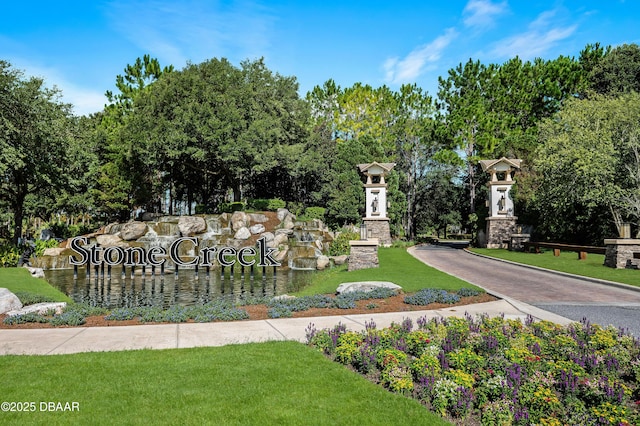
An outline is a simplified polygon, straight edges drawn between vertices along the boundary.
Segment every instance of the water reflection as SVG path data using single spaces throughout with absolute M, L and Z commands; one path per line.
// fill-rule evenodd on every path
M 76 302 L 113 309 L 119 307 L 153 306 L 165 309 L 175 305 L 187 306 L 203 304 L 222 297 L 231 297 L 235 300 L 264 296 L 270 297 L 296 291 L 304 287 L 313 271 L 278 270 L 274 275 L 274 271 L 247 268 L 247 270 L 203 270 L 185 269 L 163 274 L 144 272 L 140 269 L 132 271 L 128 267 L 124 274 L 115 268 L 110 273 L 105 271 L 87 271 L 83 269 L 78 270 L 75 277 L 72 269 L 44 271 L 49 283 L 69 296 Z

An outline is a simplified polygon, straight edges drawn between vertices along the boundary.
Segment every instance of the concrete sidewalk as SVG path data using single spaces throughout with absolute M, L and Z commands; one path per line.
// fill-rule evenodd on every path
M 65 354 L 84 352 L 184 348 L 285 340 L 306 341 L 306 328 L 312 323 L 317 329 L 331 328 L 339 323 L 354 331 L 363 330 L 367 322 L 374 321 L 378 328 L 388 327 L 393 322 L 400 323 L 406 318 L 413 319 L 414 325 L 419 317 L 429 318 L 485 314 L 492 316 L 503 315 L 507 318 L 518 318 L 524 321 L 528 315 L 566 325 L 571 321 L 565 318 L 512 299 L 506 298 L 495 302 L 458 306 L 444 309 L 373 314 L 365 314 L 303 318 L 274 319 L 255 321 L 246 321 L 125 326 L 34 329 L 0 329 L 0 355 L 42 355 Z

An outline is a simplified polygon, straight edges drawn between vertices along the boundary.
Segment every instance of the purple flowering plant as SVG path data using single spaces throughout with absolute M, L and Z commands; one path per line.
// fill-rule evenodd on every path
M 640 341 L 625 331 L 593 324 L 586 320 L 565 326 L 546 321 L 535 321 L 530 317 L 524 321 L 495 317 L 465 315 L 464 318 L 419 318 L 415 326 L 410 319 L 379 330 L 372 321 L 361 331 L 349 331 L 341 325 L 332 329 L 308 330 L 307 343 L 337 362 L 344 364 L 391 391 L 418 399 L 429 409 L 438 413 L 455 424 L 507 425 L 554 424 L 640 425 Z

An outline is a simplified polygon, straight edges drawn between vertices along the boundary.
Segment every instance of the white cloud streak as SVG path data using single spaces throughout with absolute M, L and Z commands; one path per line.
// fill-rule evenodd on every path
M 502 40 L 497 42 L 492 52 L 493 56 L 501 58 L 511 58 L 517 56 L 524 60 L 530 60 L 542 56 L 556 45 L 560 41 L 570 37 L 577 30 L 577 25 L 564 26 L 556 24 L 552 21 L 555 15 L 555 11 L 547 11 L 540 14 L 529 26 L 527 31 Z
M 494 3 L 488 0 L 470 0 L 465 7 L 463 11 L 464 18 L 463 21 L 465 26 L 473 28 L 482 29 L 493 27 L 495 24 L 495 18 L 500 15 L 505 14 L 508 10 L 508 5 L 506 1 L 499 3 Z
M 441 57 L 443 52 L 458 35 L 454 28 L 448 28 L 443 35 L 439 36 L 430 43 L 419 47 L 410 52 L 403 60 L 396 57 L 387 59 L 384 64 L 385 74 L 385 81 L 395 84 L 400 84 L 412 82 L 426 71 L 435 66 L 437 62 Z
M 197 62 L 215 57 L 226 57 L 232 59 L 245 59 L 265 55 L 269 47 L 270 34 L 274 20 L 267 8 L 250 1 L 232 2 L 228 4 L 195 0 L 177 2 L 169 0 L 141 1 L 114 0 L 108 4 L 107 15 L 110 19 L 112 27 L 144 51 L 160 59 L 162 63 L 171 64 L 179 68 L 188 61 Z

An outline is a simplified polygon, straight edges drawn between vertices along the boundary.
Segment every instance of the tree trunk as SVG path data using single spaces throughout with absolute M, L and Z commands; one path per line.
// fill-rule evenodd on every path
M 17 246 L 22 234 L 23 229 L 22 224 L 24 213 L 23 206 L 23 202 L 19 199 L 13 207 L 14 213 L 13 217 L 14 219 L 14 227 L 13 244 Z M 24 197 L 21 198 L 24 199 Z

